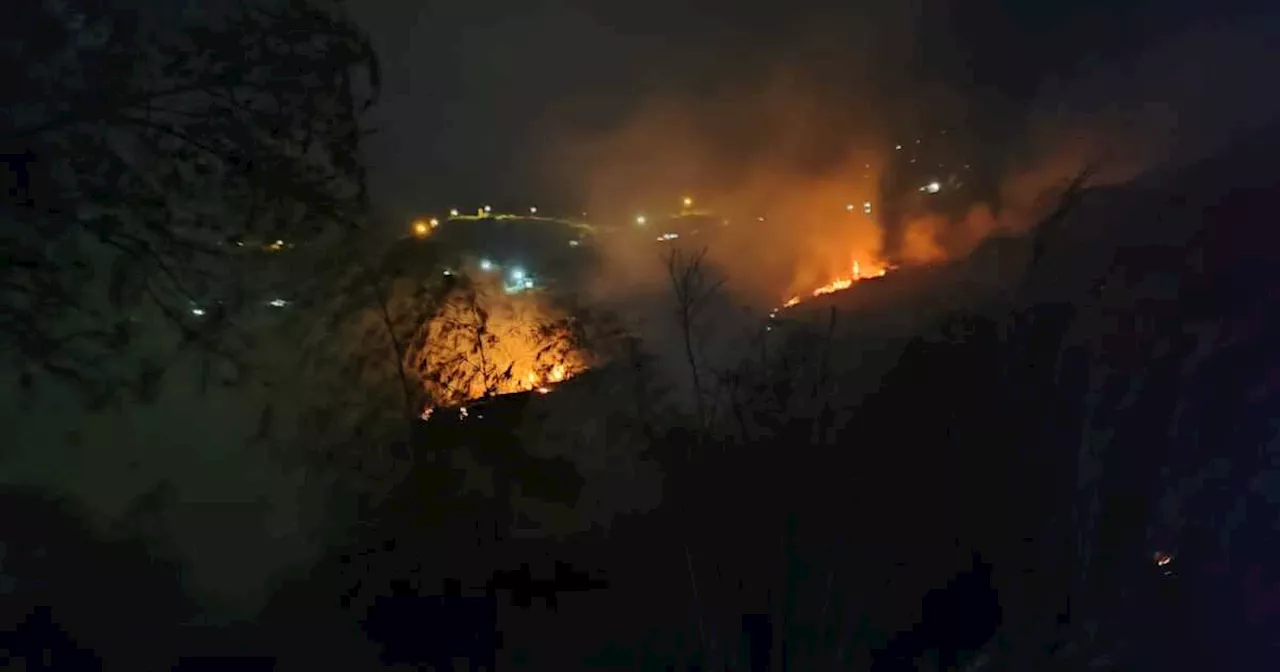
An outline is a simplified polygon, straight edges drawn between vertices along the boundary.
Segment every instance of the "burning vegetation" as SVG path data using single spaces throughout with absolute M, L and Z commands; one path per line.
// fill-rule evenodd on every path
M 849 274 L 835 279 L 815 289 L 810 293 L 810 297 L 817 297 L 842 291 L 852 287 L 855 283 L 865 280 L 883 277 L 893 268 L 886 264 L 875 263 L 864 266 L 856 258 L 852 263 Z M 796 306 L 804 300 L 801 295 L 793 295 L 782 304 L 781 308 L 784 309 Z
M 448 294 L 434 315 L 423 324 L 406 356 L 408 370 L 414 372 L 426 392 L 429 406 L 449 406 L 498 395 L 531 391 L 543 392 L 589 368 L 589 359 L 576 324 L 571 318 L 550 305 L 544 297 L 533 293 L 509 294 L 481 282 L 456 289 Z

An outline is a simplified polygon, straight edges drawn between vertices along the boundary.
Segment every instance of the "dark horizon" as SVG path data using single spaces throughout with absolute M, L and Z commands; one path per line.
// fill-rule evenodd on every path
M 985 162 L 1005 161 L 1006 144 L 1021 140 L 1030 106 L 1047 82 L 1067 82 L 1101 63 L 1122 61 L 1184 31 L 1255 14 L 1265 3 L 1156 2 L 1144 0 L 1037 3 L 882 2 L 834 9 L 820 3 L 793 2 L 780 6 L 717 2 L 661 2 L 605 7 L 585 2 L 462 3 L 363 2 L 352 5 L 357 18 L 370 32 L 385 69 L 383 97 L 370 122 L 377 131 L 367 150 L 378 200 L 396 219 L 452 205 L 465 208 L 494 201 L 564 211 L 580 210 L 588 200 L 567 169 L 548 168 L 548 154 L 559 151 L 566 132 L 614 130 L 654 100 L 702 106 L 766 84 L 779 67 L 804 75 L 806 105 L 821 109 L 821 131 L 833 137 L 908 137 L 944 127 L 988 150 Z M 743 162 L 766 146 L 712 116 L 697 126 L 718 163 Z

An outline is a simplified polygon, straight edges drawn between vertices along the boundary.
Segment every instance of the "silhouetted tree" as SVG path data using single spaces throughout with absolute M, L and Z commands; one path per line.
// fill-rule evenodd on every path
M 281 251 L 308 243 L 327 231 L 355 226 L 366 206 L 365 173 L 359 159 L 360 115 L 371 103 L 378 84 L 378 64 L 366 39 L 336 5 L 318 0 L 291 0 L 205 15 L 179 26 L 138 24 L 136 13 L 99 2 L 22 2 L 8 11 L 0 40 L 0 65 L 12 79 L 1 94 L 5 120 L 1 146 L 10 168 L 0 230 L 0 348 L 32 371 L 44 371 L 75 381 L 99 401 L 123 383 L 143 394 L 152 393 L 166 362 L 160 356 L 129 358 L 130 346 L 149 334 L 171 349 L 195 344 L 231 364 L 227 376 L 236 377 L 237 343 L 224 335 L 243 310 L 270 298 L 269 277 L 253 250 Z M 177 344 L 149 329 L 158 323 L 178 332 Z

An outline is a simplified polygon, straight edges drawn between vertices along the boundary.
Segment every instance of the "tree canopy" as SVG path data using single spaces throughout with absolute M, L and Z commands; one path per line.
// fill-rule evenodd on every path
M 0 348 L 22 364 L 24 385 L 40 370 L 73 379 L 99 399 L 124 384 L 140 391 L 163 370 L 163 362 L 149 361 L 140 369 L 124 355 L 152 324 L 176 329 L 178 347 L 197 345 L 234 362 L 235 346 L 220 337 L 247 308 L 262 302 L 273 264 L 261 261 L 271 252 L 309 244 L 334 231 L 357 226 L 368 202 L 360 151 L 361 115 L 374 101 L 378 87 L 378 64 L 367 39 L 334 3 L 296 0 L 202 15 L 173 25 L 143 25 L 134 13 L 103 3 L 47 1 L 15 5 L 0 32 L 0 60 L 14 79 L 3 91 L 3 152 L 8 167 L 0 235 Z

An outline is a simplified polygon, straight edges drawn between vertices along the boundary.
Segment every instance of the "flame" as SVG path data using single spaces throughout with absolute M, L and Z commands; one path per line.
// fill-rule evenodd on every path
M 570 372 L 565 363 L 556 363 L 549 371 L 544 381 L 543 377 L 534 371 L 529 371 L 525 377 L 525 385 L 522 391 L 528 391 L 532 390 L 544 394 L 550 391 L 548 384 L 552 384 L 561 383 L 577 372 Z
M 408 369 L 417 372 L 433 405 L 452 406 L 489 396 L 538 391 L 555 386 L 587 370 L 590 365 L 589 355 L 564 328 L 556 327 L 560 313 L 537 296 L 508 295 L 489 285 L 480 285 L 479 291 L 470 299 L 463 292 L 450 295 L 439 312 L 423 323 L 418 340 L 421 345 L 408 354 Z
M 837 278 L 811 291 L 811 297 L 817 297 L 845 290 L 851 287 L 856 283 L 864 280 L 886 276 L 890 269 L 888 265 L 872 264 L 869 270 L 864 272 L 861 262 L 857 259 L 853 259 L 849 275 Z M 781 305 L 783 309 L 793 307 L 801 302 L 801 296 L 793 296 Z

